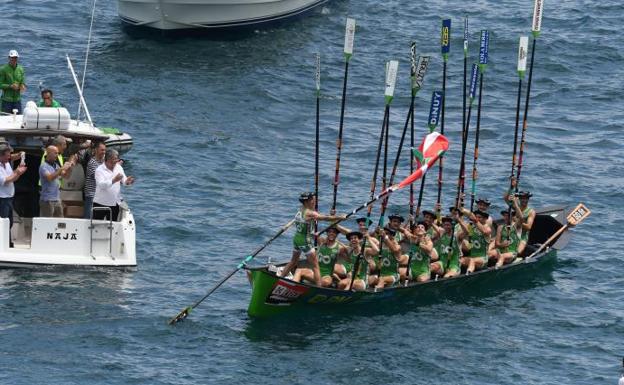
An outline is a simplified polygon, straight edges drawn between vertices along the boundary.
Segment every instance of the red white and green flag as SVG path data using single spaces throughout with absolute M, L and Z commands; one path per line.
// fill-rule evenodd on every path
M 399 189 L 408 185 L 421 178 L 449 148 L 449 143 L 447 138 L 438 132 L 432 132 L 424 138 L 418 149 L 411 149 L 416 163 L 415 171 L 401 182 L 397 185 Z

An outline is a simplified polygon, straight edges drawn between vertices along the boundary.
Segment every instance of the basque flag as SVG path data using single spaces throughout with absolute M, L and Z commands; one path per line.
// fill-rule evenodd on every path
M 443 155 L 449 148 L 449 143 L 446 137 L 437 132 L 432 132 L 425 137 L 418 149 L 412 149 L 416 162 L 416 170 L 409 176 L 401 182 L 399 183 L 398 188 L 402 188 L 421 178 L 426 173 L 428 169 L 432 167 L 439 157 Z

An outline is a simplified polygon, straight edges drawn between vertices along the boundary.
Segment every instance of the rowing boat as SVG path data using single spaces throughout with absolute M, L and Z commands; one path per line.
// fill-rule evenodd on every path
M 309 309 L 314 311 L 323 310 L 332 312 L 347 306 L 353 309 L 359 305 L 364 306 L 373 302 L 395 303 L 408 301 L 415 304 L 424 303 L 456 296 L 476 288 L 481 290 L 497 283 L 508 282 L 513 278 L 520 280 L 541 271 L 552 269 L 558 251 L 568 243 L 569 232 L 563 232 L 556 242 L 531 258 L 518 259 L 511 264 L 503 266 L 497 269 L 493 267 L 475 272 L 469 275 L 463 274 L 453 278 L 441 278 L 419 283 L 413 283 L 386 288 L 382 290 L 348 291 L 331 288 L 323 288 L 305 283 L 298 283 L 289 279 L 277 277 L 275 272 L 277 266 L 268 265 L 247 268 L 252 290 L 248 313 L 251 317 L 264 318 L 287 314 L 295 314 Z M 565 207 L 546 207 L 538 210 L 529 239 L 528 252 L 536 249 L 566 224 Z

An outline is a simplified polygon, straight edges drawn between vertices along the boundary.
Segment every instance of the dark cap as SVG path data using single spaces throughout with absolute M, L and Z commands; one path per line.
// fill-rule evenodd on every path
M 396 231 L 392 229 L 387 226 L 385 228 L 384 226 L 384 231 L 393 236 L 396 234 Z
M 363 238 L 363 234 L 361 232 L 357 231 L 350 231 L 346 236 L 349 241 L 354 235 L 361 239 Z
M 453 223 L 453 218 L 452 218 L 448 216 L 445 216 L 441 218 L 441 222 L 446 222 Z
M 472 212 L 474 213 L 472 214 L 482 216 L 484 218 L 489 218 L 489 214 L 486 212 L 480 210 L 476 210 Z
M 299 201 L 303 203 L 304 202 L 309 200 L 316 196 L 317 195 L 313 192 L 304 192 L 300 194 Z
M 331 226 L 329 226 L 325 231 L 327 232 L 332 231 L 337 234 L 339 233 L 338 229 L 333 225 Z
M 394 219 L 398 219 L 401 223 L 405 221 L 404 217 L 397 213 L 394 213 L 388 216 L 389 221 L 390 220 Z
M 436 216 L 434 212 L 427 210 L 423 210 L 425 211 L 422 211 L 423 216 L 430 215 L 431 217 L 435 217 Z
M 492 204 L 491 203 L 487 198 L 479 197 L 476 201 L 476 203 L 483 203 L 488 206 Z
M 449 208 L 449 212 L 452 213 L 456 211 L 460 211 L 460 209 L 455 207 L 456 206 L 452 206 L 450 207 Z
M 525 197 L 529 198 L 532 197 L 532 193 L 528 191 L 520 191 L 514 194 L 518 197 Z
M 356 219 L 356 223 L 359 223 L 364 222 L 367 226 L 371 224 L 372 222 L 372 220 L 366 217 L 359 217 Z
M 501 215 L 505 215 L 509 214 L 509 210 L 503 210 L 499 213 L 501 213 Z M 511 210 L 511 214 L 512 216 L 515 215 L 515 210 Z

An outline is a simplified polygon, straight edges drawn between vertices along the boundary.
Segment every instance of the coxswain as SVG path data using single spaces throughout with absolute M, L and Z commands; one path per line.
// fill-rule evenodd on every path
M 314 275 L 314 281 L 316 285 L 321 286 L 321 278 L 319 265 L 316 253 L 313 244 L 312 232 L 314 228 L 315 221 L 338 221 L 347 218 L 343 215 L 326 215 L 318 213 L 314 210 L 316 198 L 315 192 L 305 192 L 300 195 L 299 200 L 302 205 L 295 216 L 296 232 L 293 239 L 293 250 L 291 259 L 279 275 L 284 278 L 297 267 L 300 256 L 303 253 L 312 268 Z
M 326 231 L 326 237 L 319 237 L 317 250 L 322 287 L 330 287 L 333 283 L 333 277 L 336 273 L 335 268 L 337 265 L 339 252 L 346 247 L 337 240 L 338 231 L 335 226 L 331 226 Z M 298 268 L 295 272 L 293 280 L 300 283 L 303 279 L 315 283 L 313 270 L 309 268 Z
M 495 239 L 495 249 L 490 252 L 489 256 L 497 261 L 495 265 L 497 268 L 502 266 L 511 262 L 523 251 L 526 244 L 521 238 L 522 231 L 521 227 L 522 219 L 515 211 L 512 211 L 512 218 L 510 218 L 509 210 L 504 210 L 500 212 L 503 219 L 503 224 L 498 226 Z
M 488 213 L 478 210 L 471 212 L 464 208 L 460 210 L 472 223 L 468 224 L 463 220 L 461 215 L 456 214 L 456 219 L 460 225 L 461 231 L 458 238 L 467 241 L 467 256 L 461 257 L 460 262 L 462 267 L 466 267 L 466 273 L 468 274 L 480 269 L 487 267 L 488 258 L 487 253 L 487 249 L 490 241 L 491 233 L 491 227 L 487 225 Z
M 418 282 L 427 282 L 430 278 L 430 261 L 438 259 L 437 254 L 432 241 L 426 231 L 426 223 L 422 221 L 417 223 L 412 232 L 402 228 L 402 232 L 410 243 L 409 258 L 409 263 L 406 270 L 401 269 L 401 278 Z
M 434 243 L 439 259 L 430 264 L 431 272 L 436 275 L 447 277 L 453 277 L 460 274 L 460 265 L 459 261 L 460 255 L 460 251 L 459 244 L 457 240 L 457 235 L 453 228 L 453 218 L 446 216 L 441 218 L 442 226 L 441 234 L 437 241 Z
M 347 234 L 347 238 L 349 242 L 349 246 L 340 253 L 341 259 L 345 261 L 344 263 L 347 273 L 345 278 L 340 280 L 337 285 L 338 289 L 347 290 L 351 287 L 358 291 L 365 290 L 367 286 L 367 279 L 368 271 L 375 268 L 373 257 L 380 252 L 374 242 L 370 242 L 373 238 L 368 232 L 364 235 L 358 231 L 354 231 Z M 366 246 L 362 254 L 362 246 L 364 237 L 366 237 Z M 363 258 L 357 263 L 361 253 Z M 353 272 L 357 265 L 357 272 Z

